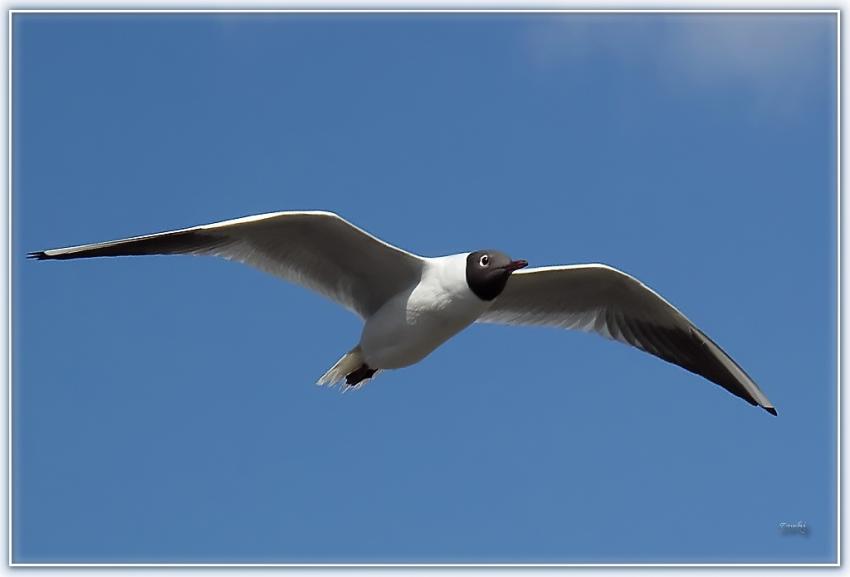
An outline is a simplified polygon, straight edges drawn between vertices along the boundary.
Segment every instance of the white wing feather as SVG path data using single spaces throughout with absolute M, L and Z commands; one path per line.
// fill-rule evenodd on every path
M 491 308 L 479 318 L 479 322 L 519 325 L 541 325 L 596 332 L 606 337 L 635 347 L 704 377 L 751 403 L 759 405 L 775 416 L 775 408 L 756 384 L 736 362 L 679 311 L 655 292 L 630 275 L 602 264 L 586 264 L 526 269 L 512 273 L 503 293 L 496 298 Z
M 392 296 L 417 282 L 421 274 L 423 258 L 385 243 L 329 211 L 268 213 L 172 231 L 111 241 L 36 252 L 28 256 L 39 259 L 67 259 L 110 256 L 169 254 L 213 255 L 244 263 L 315 291 L 335 301 L 365 318 L 373 313 Z

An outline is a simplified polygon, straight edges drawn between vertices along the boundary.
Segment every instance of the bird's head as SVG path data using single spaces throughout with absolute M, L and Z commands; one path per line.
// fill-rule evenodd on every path
M 494 250 L 480 250 L 468 254 L 466 265 L 466 279 L 471 291 L 482 300 L 489 301 L 494 299 L 503 291 L 511 273 L 528 265 L 526 260 L 512 260 L 507 254 Z

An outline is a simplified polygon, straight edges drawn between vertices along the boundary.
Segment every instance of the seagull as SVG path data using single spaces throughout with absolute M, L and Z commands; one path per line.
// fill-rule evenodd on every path
M 703 377 L 775 416 L 778 412 L 757 385 L 734 360 L 669 302 L 632 276 L 604 264 L 582 264 L 528 268 L 527 260 L 513 260 L 503 252 L 488 249 L 437 257 L 423 257 L 388 244 L 330 211 L 284 211 L 244 217 L 210 224 L 123 239 L 29 253 L 28 258 L 51 260 L 139 255 L 211 255 L 243 263 L 320 293 L 361 317 L 364 323 L 359 342 L 318 380 L 319 385 L 341 385 L 344 390 L 360 387 L 381 371 L 414 365 L 472 323 L 547 326 L 593 332 L 636 348 Z

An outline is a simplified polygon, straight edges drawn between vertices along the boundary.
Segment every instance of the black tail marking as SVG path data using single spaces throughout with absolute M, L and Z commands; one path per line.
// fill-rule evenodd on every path
M 377 369 L 372 369 L 364 363 L 357 369 L 346 376 L 346 386 L 355 386 L 362 381 L 371 378 L 377 371 Z

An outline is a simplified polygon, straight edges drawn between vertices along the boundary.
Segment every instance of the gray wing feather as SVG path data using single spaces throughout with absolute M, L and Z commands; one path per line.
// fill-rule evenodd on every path
M 67 259 L 114 256 L 180 254 L 217 256 L 244 263 L 315 291 L 337 302 L 366 319 L 390 298 L 418 281 L 422 268 L 422 258 L 388 244 L 360 229 L 333 213 L 320 211 L 307 212 L 278 212 L 247 217 L 184 229 L 111 241 L 36 252 L 28 256 L 38 259 Z
M 679 311 L 655 292 L 630 275 L 601 264 L 579 265 L 525 269 L 512 274 L 503 293 L 496 298 L 491 308 L 479 318 L 479 322 L 521 325 L 541 325 L 595 332 L 605 337 L 630 345 L 706 378 L 754 405 L 759 405 L 775 416 L 776 410 L 758 386 L 735 361 Z

